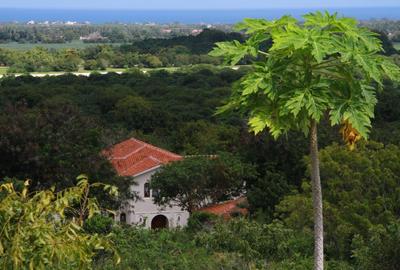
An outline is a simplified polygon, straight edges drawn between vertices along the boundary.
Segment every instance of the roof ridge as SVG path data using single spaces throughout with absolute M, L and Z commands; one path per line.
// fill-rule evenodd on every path
M 182 156 L 172 152 L 158 147 L 145 142 L 137 139 L 133 137 L 132 136 L 131 140 L 141 143 L 148 147 L 158 151 L 162 152 L 166 154 L 175 156 L 176 157 L 182 158 Z
M 113 158 L 111 159 L 120 160 L 124 160 L 128 158 L 130 156 L 137 153 L 146 147 L 147 146 L 143 145 L 134 151 L 130 153 L 129 153 L 122 157 Z

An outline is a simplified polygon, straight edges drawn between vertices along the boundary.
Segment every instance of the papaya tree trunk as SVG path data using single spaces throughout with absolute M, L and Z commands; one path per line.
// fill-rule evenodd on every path
M 324 244 L 323 235 L 323 213 L 322 194 L 319 165 L 318 148 L 317 123 L 313 120 L 311 121 L 310 136 L 310 145 L 311 167 L 311 173 L 312 195 L 313 204 L 314 220 L 314 270 L 324 270 L 324 249 L 323 242 Z

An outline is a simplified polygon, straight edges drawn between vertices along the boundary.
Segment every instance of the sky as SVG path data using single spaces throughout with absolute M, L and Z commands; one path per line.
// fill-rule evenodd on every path
M 53 9 L 134 9 L 186 9 L 194 10 L 199 9 L 254 9 L 283 8 L 330 8 L 363 7 L 400 7 L 400 0 L 145 0 L 147 1 L 139 0 L 0 0 L 0 8 L 22 8 Z

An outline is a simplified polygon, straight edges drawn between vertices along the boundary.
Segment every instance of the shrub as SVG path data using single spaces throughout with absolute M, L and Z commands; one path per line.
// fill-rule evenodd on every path
M 222 269 L 227 270 L 242 270 L 246 269 L 250 270 L 249 264 L 242 259 L 238 254 L 223 252 L 216 253 L 203 247 L 197 245 L 193 240 L 192 235 L 183 230 L 168 230 L 154 231 L 136 227 L 114 227 L 115 240 L 116 247 L 122 259 L 120 265 L 115 266 L 109 258 L 99 258 L 95 263 L 95 269 L 106 270 L 122 269 L 125 270 L 157 270 L 161 269 L 166 270 L 218 270 Z
M 359 235 L 356 236 L 353 241 L 353 257 L 355 258 L 357 269 L 370 270 L 390 270 L 399 269 L 400 263 L 400 220 L 386 225 L 381 225 L 373 226 L 369 231 L 368 237 L 364 238 Z
M 228 222 L 220 222 L 216 224 L 211 232 L 203 232 L 196 235 L 196 240 L 198 245 L 207 247 L 217 252 L 233 252 L 239 254 L 247 261 L 258 259 L 260 263 L 269 261 L 282 260 L 297 254 L 312 255 L 312 237 L 309 235 L 298 233 L 290 229 L 285 228 L 281 223 L 277 222 L 269 224 L 262 224 L 244 219 L 233 219 Z
M 218 218 L 219 217 L 215 215 L 210 213 L 202 212 L 195 212 L 190 215 L 186 229 L 191 232 L 198 232 L 198 231 L 211 229 L 212 226 L 217 222 Z
M 94 233 L 101 234 L 107 234 L 111 232 L 112 227 L 113 223 L 113 219 L 110 217 L 99 214 L 95 214 L 92 218 L 86 220 L 83 227 L 85 231 L 91 234 L 96 234 Z

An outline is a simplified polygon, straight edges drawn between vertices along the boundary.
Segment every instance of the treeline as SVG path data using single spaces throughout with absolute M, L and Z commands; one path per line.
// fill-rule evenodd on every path
M 80 37 L 87 38 L 86 42 L 98 42 L 96 41 L 115 43 L 127 43 L 152 38 L 167 38 L 190 35 L 193 30 L 203 29 L 205 25 L 175 24 L 158 25 L 154 24 L 114 24 L 94 25 L 82 24 L 76 25 L 54 24 L 37 24 L 33 25 L 13 24 L 2 24 L 0 27 L 0 43 L 7 43 L 11 42 L 24 43 L 66 43 L 75 40 L 80 40 Z M 215 27 L 221 30 L 227 31 L 231 31 L 231 26 L 227 25 L 216 25 Z
M 73 72 L 81 69 L 90 70 L 105 70 L 108 68 L 132 68 L 137 67 L 142 68 L 177 67 L 201 64 L 206 64 L 219 65 L 223 64 L 222 60 L 214 57 L 210 57 L 208 53 L 213 47 L 216 42 L 225 41 L 238 40 L 243 41 L 246 37 L 239 33 L 234 32 L 228 33 L 218 30 L 211 29 L 206 29 L 199 34 L 166 39 L 159 38 L 155 39 L 147 39 L 129 44 L 114 46 L 110 44 L 101 44 L 88 47 L 81 49 L 48 49 L 41 47 L 36 47 L 27 51 L 23 51 L 8 49 L 0 49 L 0 66 L 9 66 L 8 73 L 42 72 L 57 71 L 62 71 Z M 393 55 L 398 53 L 385 33 L 381 32 L 377 32 L 382 42 L 384 50 L 386 55 Z M 264 45 L 266 47 L 272 45 L 267 40 Z M 240 64 L 246 64 L 245 61 Z
M 48 49 L 41 47 L 37 47 L 27 51 L 23 51 L 4 49 L 0 49 L 0 65 L 9 67 L 8 73 L 13 73 L 59 71 L 77 71 L 81 68 L 88 70 L 104 70 L 109 67 L 114 68 L 121 68 L 144 67 L 150 68 L 165 67 L 176 67 L 197 64 L 212 64 L 217 65 L 223 63 L 218 59 L 214 58 L 207 55 L 216 42 L 237 39 L 243 39 L 242 35 L 238 33 L 227 33 L 217 30 L 206 30 L 196 36 L 180 37 L 169 39 L 155 39 L 136 42 L 131 45 L 122 45 L 118 46 L 106 45 L 101 45 L 93 46 L 78 50 L 76 49 L 64 49 L 60 50 Z

